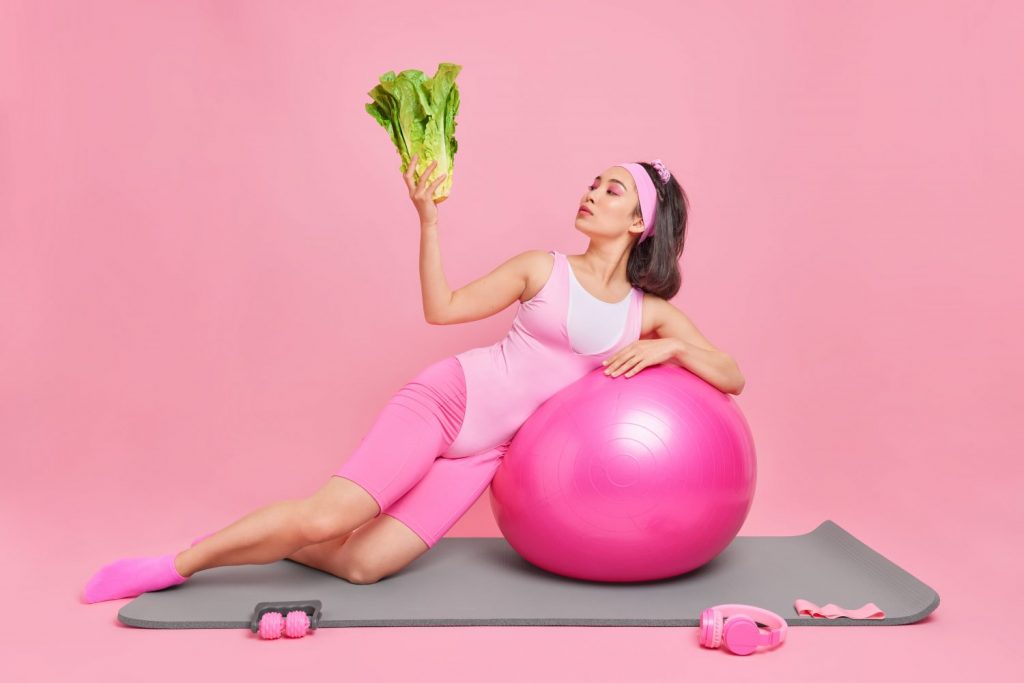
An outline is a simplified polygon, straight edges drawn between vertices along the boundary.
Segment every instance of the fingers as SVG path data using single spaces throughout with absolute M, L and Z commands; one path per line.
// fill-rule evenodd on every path
M 624 373 L 624 377 L 628 378 L 636 374 L 646 367 L 647 365 L 645 362 L 641 361 L 634 365 L 631 369 Z
M 431 196 L 435 190 L 436 190 L 437 186 L 441 184 L 445 179 L 447 174 L 441 174 L 431 185 L 429 189 Z
M 447 177 L 446 173 L 439 176 L 427 187 L 425 187 L 427 180 L 437 165 L 437 161 L 432 161 L 424 171 L 417 182 L 413 180 L 418 159 L 418 155 L 414 154 L 410 159 L 407 169 L 403 175 L 411 195 L 421 195 L 425 194 L 425 190 L 429 190 L 429 195 L 432 197 L 436 189 Z
M 405 181 L 411 192 L 413 187 L 412 179 L 416 167 L 417 155 L 413 155 L 408 163 L 406 171 L 402 174 Z
M 614 361 L 610 361 L 603 371 L 605 375 L 614 377 L 617 376 L 634 364 L 641 360 L 635 353 L 622 354 L 621 350 Z
M 437 164 L 436 160 L 430 163 L 421 176 L 417 184 L 417 191 L 422 192 L 422 191 L 426 184 L 426 181 L 430 176 Z
M 624 373 L 624 377 L 629 377 L 635 374 L 644 367 L 644 362 L 640 359 L 630 359 L 615 369 L 605 369 L 604 374 L 608 376 L 616 377 Z
M 421 183 L 415 179 L 415 175 L 418 159 L 418 154 L 413 154 L 410 159 L 409 163 L 403 177 L 406 182 L 407 186 L 411 193 L 421 190 Z M 429 176 L 429 173 L 425 173 L 417 180 L 422 181 L 424 177 Z
M 403 176 L 408 180 L 414 179 L 415 173 L 418 163 L 418 154 L 413 154 L 410 159 L 408 166 Z M 429 176 L 429 173 L 423 173 L 417 181 L 417 185 L 424 179 L 422 178 Z M 427 170 L 432 169 L 436 164 L 436 160 L 429 165 Z

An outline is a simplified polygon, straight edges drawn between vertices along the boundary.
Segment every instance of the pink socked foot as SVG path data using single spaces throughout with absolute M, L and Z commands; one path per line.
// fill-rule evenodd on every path
M 88 603 L 139 596 L 141 593 L 158 590 L 183 583 L 189 578 L 178 573 L 173 564 L 177 553 L 162 556 L 136 557 L 118 560 L 101 568 L 88 582 L 84 591 L 84 599 Z

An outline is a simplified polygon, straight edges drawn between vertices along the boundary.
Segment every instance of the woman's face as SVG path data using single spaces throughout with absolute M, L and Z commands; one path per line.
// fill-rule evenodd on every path
M 576 218 L 576 225 L 583 233 L 616 236 L 629 228 L 635 228 L 639 235 L 643 230 L 642 218 L 632 218 L 639 199 L 633 178 L 629 171 L 620 166 L 612 166 L 605 170 L 589 184 L 580 204 L 591 212 L 586 214 L 579 206 Z

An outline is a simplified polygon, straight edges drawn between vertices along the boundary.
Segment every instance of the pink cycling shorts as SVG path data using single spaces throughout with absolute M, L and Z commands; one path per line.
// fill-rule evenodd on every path
M 439 540 L 487 489 L 509 445 L 507 441 L 483 452 L 464 457 L 448 457 L 444 454 L 458 434 L 465 416 L 466 386 L 462 365 L 456 357 L 450 356 L 428 366 L 392 396 L 351 456 L 334 475 L 349 479 L 367 490 L 380 506 L 381 512 L 397 519 L 410 528 L 431 548 Z

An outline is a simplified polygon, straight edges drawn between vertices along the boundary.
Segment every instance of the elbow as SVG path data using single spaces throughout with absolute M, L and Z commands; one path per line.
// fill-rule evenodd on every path
M 449 297 L 447 302 L 436 306 L 430 307 L 433 309 L 428 311 L 426 306 L 424 306 L 424 318 L 427 323 L 433 325 L 445 325 L 449 324 L 448 314 L 451 310 L 451 304 L 454 294 Z
M 428 324 L 433 325 L 445 325 L 449 322 L 444 318 L 438 315 L 425 315 L 425 320 Z
M 735 359 L 729 357 L 728 361 L 727 376 L 731 379 L 726 383 L 730 387 L 728 393 L 739 395 L 742 391 L 745 385 L 745 379 Z

